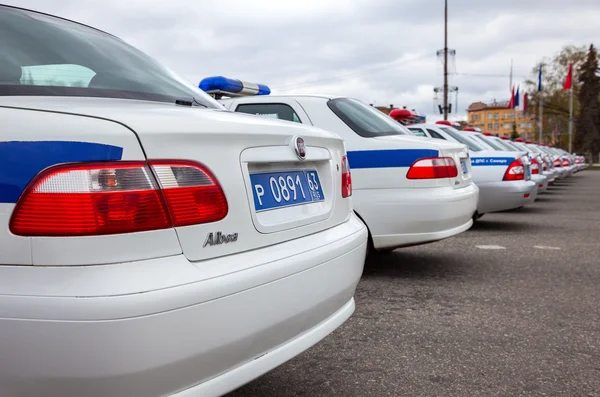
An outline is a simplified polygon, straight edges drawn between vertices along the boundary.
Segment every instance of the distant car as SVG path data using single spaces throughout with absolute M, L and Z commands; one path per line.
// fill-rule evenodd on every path
M 433 242 L 453 236 L 470 228 L 477 204 L 479 190 L 471 178 L 471 164 L 467 148 L 461 144 L 413 137 L 406 128 L 378 110 L 352 98 L 334 96 L 288 95 L 248 96 L 222 99 L 222 103 L 232 111 L 283 119 L 292 122 L 313 125 L 335 133 L 344 139 L 352 172 L 354 210 L 366 224 L 370 232 L 372 247 L 380 252 L 408 246 Z M 206 78 L 200 85 L 207 84 Z
M 544 170 L 545 163 L 541 154 L 536 151 L 532 148 L 526 145 L 522 139 L 518 138 L 512 141 L 507 138 L 502 138 L 502 143 L 510 150 L 524 151 L 528 154 L 531 164 L 532 173 L 531 178 L 538 186 L 538 194 L 546 191 L 552 176 L 551 174 Z
M 536 184 L 530 180 L 528 159 L 525 151 L 501 152 L 485 147 L 473 137 L 469 136 L 467 132 L 459 131 L 452 127 L 440 124 L 418 124 L 407 127 L 411 132 L 416 135 L 434 138 L 440 140 L 455 141 L 467 145 L 470 151 L 474 181 L 480 189 L 477 218 L 486 213 L 505 211 L 522 207 L 533 202 L 537 194 Z
M 0 395 L 7 396 L 221 396 L 294 357 L 324 338 L 351 316 L 355 308 L 354 293 L 363 269 L 369 231 L 352 211 L 352 179 L 342 138 L 334 134 L 308 126 L 229 112 L 209 96 L 120 39 L 90 27 L 53 16 L 0 5 L 0 287 Z

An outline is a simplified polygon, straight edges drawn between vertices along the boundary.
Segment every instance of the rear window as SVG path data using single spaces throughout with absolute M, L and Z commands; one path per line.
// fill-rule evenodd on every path
M 300 123 L 301 122 L 297 114 L 290 105 L 280 103 L 266 103 L 262 104 L 242 104 L 238 105 L 235 111 L 239 112 L 284 120 L 296 122 Z
M 427 130 L 430 135 L 432 138 L 446 140 L 443 136 L 434 130 L 433 130 L 429 128 Z
M 477 138 L 485 143 L 497 151 L 502 151 L 504 150 L 491 139 L 489 139 L 485 136 L 481 135 L 475 135 L 476 137 Z
M 19 95 L 97 97 L 157 101 L 174 103 L 181 100 L 205 107 L 218 109 L 222 108 L 216 101 L 197 87 L 160 64 L 149 56 L 111 35 L 87 26 L 52 16 L 15 8 L 0 6 L 0 95 L 5 96 Z
M 427 136 L 423 130 L 419 128 L 408 128 L 412 133 L 413 135 L 423 137 L 427 137 Z
M 515 150 L 519 150 L 520 152 L 520 149 L 516 149 L 509 144 L 508 142 L 500 140 L 501 139 L 492 139 L 493 141 L 503 148 L 504 148 L 503 150 L 513 151 Z
M 459 142 L 464 144 L 472 151 L 480 151 L 485 150 L 470 138 L 466 136 L 451 128 L 441 127 L 441 129 L 453 138 Z
M 363 137 L 373 137 L 395 135 L 412 135 L 407 129 L 390 117 L 380 111 L 357 100 L 349 98 L 336 98 L 328 101 L 327 105 L 344 123 L 356 133 Z

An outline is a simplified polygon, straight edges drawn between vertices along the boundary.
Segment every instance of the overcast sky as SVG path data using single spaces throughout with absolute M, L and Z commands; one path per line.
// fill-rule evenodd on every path
M 159 60 L 195 83 L 208 76 L 220 75 L 268 85 L 274 93 L 321 93 L 352 96 L 377 105 L 406 106 L 427 114 L 431 120 L 439 117 L 433 110 L 433 87 L 443 85 L 442 65 L 435 52 L 443 47 L 443 0 L 179 0 L 4 0 L 5 3 L 50 13 L 88 24 L 118 36 Z M 450 77 L 450 85 L 459 86 L 457 119 L 465 116 L 465 108 L 473 101 L 507 100 L 509 93 L 509 76 L 511 57 L 515 84 L 530 76 L 532 67 L 544 57 L 552 56 L 566 44 L 587 45 L 599 38 L 600 0 L 595 0 L 449 0 L 449 48 L 456 49 L 455 74 Z

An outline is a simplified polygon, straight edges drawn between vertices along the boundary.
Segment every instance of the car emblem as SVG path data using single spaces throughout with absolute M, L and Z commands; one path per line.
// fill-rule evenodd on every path
M 300 137 L 295 137 L 291 140 L 294 146 L 294 150 L 297 156 L 300 160 L 304 160 L 306 155 L 306 149 L 304 141 L 304 139 Z

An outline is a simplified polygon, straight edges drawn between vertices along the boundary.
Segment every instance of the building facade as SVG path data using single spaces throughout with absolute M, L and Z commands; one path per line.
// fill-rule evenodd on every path
M 533 139 L 536 132 L 536 127 L 535 114 L 529 112 L 525 113 L 520 110 L 508 108 L 509 101 L 500 102 L 492 101 L 491 103 L 475 102 L 470 105 L 467 110 L 469 126 L 479 128 L 483 131 L 489 131 L 499 136 L 510 137 L 512 130 L 512 123 L 516 121 L 516 129 L 521 138 L 526 139 Z

